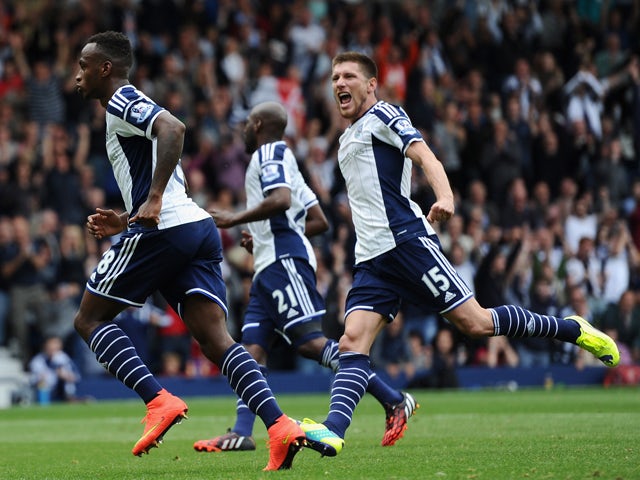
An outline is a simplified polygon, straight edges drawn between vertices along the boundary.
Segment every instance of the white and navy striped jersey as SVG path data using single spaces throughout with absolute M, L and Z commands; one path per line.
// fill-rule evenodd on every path
M 131 85 L 125 85 L 117 90 L 108 103 L 106 113 L 106 149 L 127 210 L 132 218 L 147 198 L 157 160 L 157 139 L 152 134 L 152 126 L 154 121 L 165 109 L 159 106 L 155 102 Z M 179 162 L 164 191 L 158 229 L 163 229 L 204 219 L 210 216 L 205 210 L 201 208 L 187 196 L 183 171 Z
M 245 179 L 245 188 L 247 199 L 247 209 L 253 208 L 264 201 L 270 190 L 280 187 L 285 187 L 291 189 L 291 204 L 289 209 L 269 219 L 249 223 L 248 227 L 253 239 L 254 270 L 256 274 L 277 260 L 290 257 L 302 258 L 309 262 L 315 271 L 316 260 L 310 243 L 304 234 L 306 213 L 309 208 L 318 203 L 316 195 L 306 184 L 298 167 L 294 155 L 283 140 L 260 146 L 253 154 L 247 169 Z
M 419 206 L 410 199 L 412 163 L 405 155 L 406 150 L 413 141 L 423 141 L 422 136 L 412 125 L 403 109 L 380 100 L 341 135 L 338 156 L 339 165 L 345 180 L 357 239 L 355 249 L 356 263 L 368 260 L 390 250 L 407 239 L 435 233 Z

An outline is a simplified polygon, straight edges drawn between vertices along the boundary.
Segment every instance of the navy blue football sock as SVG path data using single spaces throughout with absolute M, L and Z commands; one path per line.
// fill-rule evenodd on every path
M 369 393 L 380 402 L 383 406 L 388 405 L 395 405 L 401 402 L 404 398 L 401 392 L 392 388 L 372 371 L 370 371 L 369 376 L 367 391 Z
M 133 390 L 147 403 L 157 396 L 162 387 L 147 368 L 138 355 L 129 337 L 114 323 L 105 323 L 97 328 L 91 335 L 88 341 L 89 348 L 96 354 L 97 361 L 108 371 L 129 388 Z
M 329 414 L 323 424 L 333 432 L 344 439 L 345 433 L 351 422 L 355 408 L 367 390 L 370 367 L 369 356 L 354 352 L 344 352 L 339 355 L 339 369 L 335 376 L 331 391 L 330 406 Z
M 577 322 L 569 319 L 565 319 L 552 316 L 538 314 L 514 305 L 507 305 L 488 309 L 492 314 L 494 325 L 494 336 L 503 335 L 509 337 L 542 337 L 555 338 L 559 340 L 574 343 L 580 334 L 580 328 Z
M 274 424 L 283 413 L 279 407 L 271 390 L 257 363 L 241 344 L 235 343 L 223 355 L 221 363 L 221 371 L 227 378 L 231 387 L 248 407 L 253 412 L 261 418 L 267 428 Z
M 367 392 L 379 401 L 383 406 L 387 404 L 393 405 L 401 402 L 404 398 L 400 392 L 392 388 L 381 380 L 373 371 L 370 371 Z M 328 339 L 322 351 L 320 364 L 332 369 L 334 372 L 337 371 L 339 359 L 338 343 L 334 340 Z
M 252 433 L 256 416 L 246 405 L 241 398 L 238 398 L 236 405 L 236 421 L 232 431 L 243 436 L 252 436 Z M 261 371 L 264 377 L 266 377 L 268 371 L 267 366 L 259 365 Z
M 335 372 L 337 371 L 339 363 L 339 357 L 338 342 L 332 339 L 328 339 L 323 348 L 320 358 L 319 362 L 321 365 L 331 369 Z

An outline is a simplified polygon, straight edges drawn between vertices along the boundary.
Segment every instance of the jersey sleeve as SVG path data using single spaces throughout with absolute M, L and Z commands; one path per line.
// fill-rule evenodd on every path
M 385 102 L 381 102 L 374 107 L 372 113 L 381 121 L 373 133 L 377 137 L 384 141 L 393 145 L 405 153 L 410 144 L 416 141 L 424 141 L 421 134 L 412 124 L 405 111 L 400 107 Z
M 264 144 L 260 149 L 259 153 L 260 175 L 260 180 L 262 189 L 265 193 L 273 189 L 281 187 L 291 188 L 290 179 L 286 166 L 287 156 L 287 152 L 293 156 L 284 143 Z
M 308 185 L 304 184 L 303 188 L 301 190 L 300 194 L 302 203 L 307 211 L 313 206 L 319 203 L 318 199 L 316 195 L 313 191 Z
M 107 108 L 110 113 L 122 119 L 131 127 L 139 132 L 148 138 L 152 140 L 152 135 L 151 131 L 153 122 L 164 109 L 158 105 L 152 100 L 141 92 L 132 86 L 127 86 L 116 92 L 109 102 Z

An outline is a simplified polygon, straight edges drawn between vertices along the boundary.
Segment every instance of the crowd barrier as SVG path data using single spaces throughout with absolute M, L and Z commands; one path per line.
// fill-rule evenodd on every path
M 538 367 L 522 368 L 504 368 L 465 367 L 457 369 L 460 389 L 479 389 L 488 388 L 514 390 L 521 387 L 542 387 L 551 388 L 563 386 L 602 385 L 608 369 L 601 367 L 590 367 L 579 370 L 570 366 L 555 366 L 547 368 Z M 269 383 L 274 393 L 316 393 L 329 392 L 333 374 L 324 371 L 316 373 L 270 372 L 268 378 Z M 204 378 L 159 377 L 161 384 L 171 392 L 186 397 L 195 396 L 233 395 L 224 375 Z M 112 377 L 106 375 L 83 379 L 78 386 L 79 397 L 89 396 L 99 400 L 138 398 L 136 394 Z M 404 388 L 404 379 L 391 379 L 383 372 L 377 373 L 396 388 Z

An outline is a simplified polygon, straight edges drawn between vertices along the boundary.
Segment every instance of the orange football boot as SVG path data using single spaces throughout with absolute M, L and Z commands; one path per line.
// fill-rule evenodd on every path
M 132 451 L 133 455 L 140 456 L 144 453 L 148 454 L 150 449 L 158 446 L 162 441 L 164 434 L 175 424 L 179 423 L 187 417 L 188 408 L 184 401 L 177 397 L 162 389 L 157 396 L 147 404 L 147 413 L 141 423 L 145 423 L 145 428 L 142 436 L 133 447 Z

